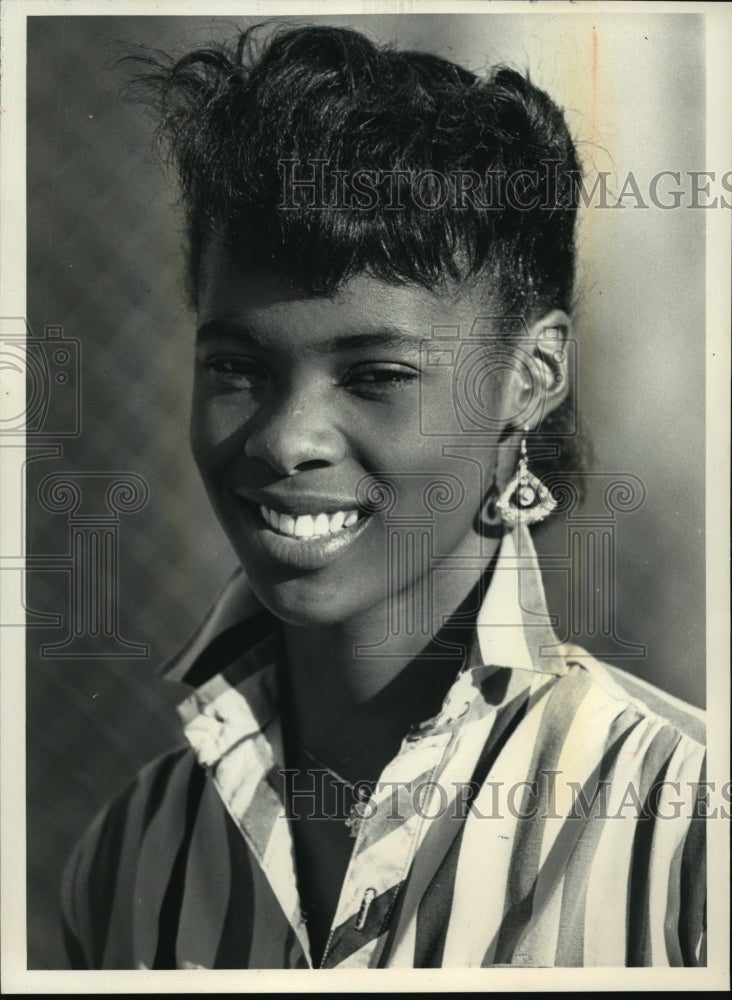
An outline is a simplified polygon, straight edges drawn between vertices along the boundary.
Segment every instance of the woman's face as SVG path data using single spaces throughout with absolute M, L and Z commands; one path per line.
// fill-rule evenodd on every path
M 455 326 L 463 337 L 487 310 L 476 289 L 440 294 L 412 286 L 395 287 L 361 273 L 350 280 L 332 297 L 306 297 L 276 275 L 242 273 L 214 244 L 205 252 L 201 276 L 191 437 L 193 452 L 213 505 L 260 601 L 281 619 L 296 624 L 328 624 L 353 620 L 385 603 L 388 591 L 413 586 L 443 556 L 480 557 L 482 540 L 476 529 L 477 517 L 498 459 L 498 438 L 508 419 L 516 420 L 517 377 L 503 363 L 491 365 L 490 351 L 481 346 L 482 375 L 475 379 L 475 357 L 463 368 L 472 373 L 464 387 L 486 421 L 465 434 L 456 411 L 456 361 Z M 374 510 L 367 500 L 390 495 L 389 509 Z

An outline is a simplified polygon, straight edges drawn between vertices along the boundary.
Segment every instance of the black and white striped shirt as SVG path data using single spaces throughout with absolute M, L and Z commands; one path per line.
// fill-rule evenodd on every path
M 473 653 L 449 692 L 439 714 L 408 734 L 376 785 L 357 833 L 321 968 L 540 966 L 675 966 L 704 964 L 705 831 L 697 800 L 704 758 L 702 715 L 651 687 L 557 641 L 549 626 L 538 563 L 527 531 L 506 536 L 478 619 Z M 80 968 L 309 968 L 311 963 L 307 928 L 298 895 L 291 824 L 284 806 L 285 781 L 279 708 L 280 640 L 275 621 L 259 615 L 241 621 L 245 583 L 237 576 L 170 675 L 199 685 L 179 708 L 189 746 L 147 765 L 122 796 L 98 817 L 66 867 L 63 916 L 70 963 Z

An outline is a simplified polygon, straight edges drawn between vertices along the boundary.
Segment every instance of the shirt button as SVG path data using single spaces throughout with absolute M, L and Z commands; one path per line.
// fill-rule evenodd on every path
M 376 895 L 375 888 L 367 888 L 364 893 L 359 911 L 354 925 L 356 930 L 360 932 L 364 928 L 370 907 Z

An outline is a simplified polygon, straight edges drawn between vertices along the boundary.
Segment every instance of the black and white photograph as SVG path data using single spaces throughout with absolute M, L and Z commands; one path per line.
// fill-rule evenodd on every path
M 732 8 L 726 3 L 165 3 L 8 0 L 2 11 L 0 335 L 2 742 L 2 959 L 7 992 L 532 991 L 729 988 L 729 422 Z

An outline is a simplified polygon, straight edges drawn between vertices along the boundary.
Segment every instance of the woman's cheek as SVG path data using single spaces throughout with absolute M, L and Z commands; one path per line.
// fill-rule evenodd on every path
M 236 393 L 227 396 L 194 397 L 191 420 L 190 433 L 191 446 L 194 457 L 199 464 L 206 461 L 208 457 L 219 461 L 224 457 L 228 445 L 234 446 L 234 442 L 241 442 L 248 417 L 247 408 L 242 405 L 242 400 L 236 398 Z

